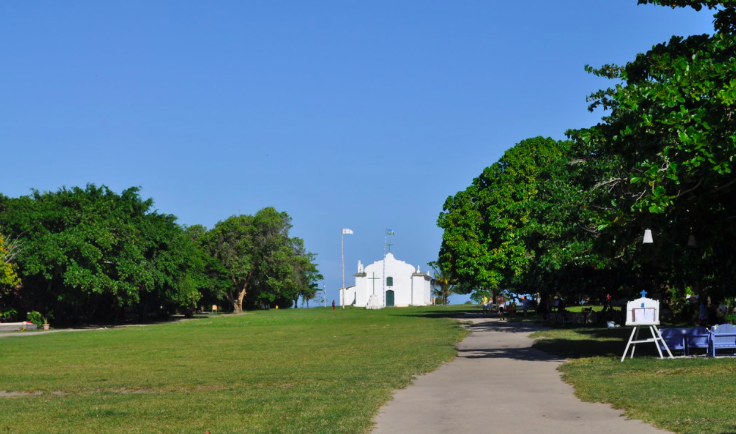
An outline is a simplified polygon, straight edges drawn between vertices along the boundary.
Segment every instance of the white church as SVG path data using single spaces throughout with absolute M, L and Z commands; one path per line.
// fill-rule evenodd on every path
M 384 260 L 375 262 L 364 268 L 362 262 L 358 262 L 358 271 L 355 275 L 355 285 L 347 288 L 341 292 L 341 305 L 364 307 L 368 309 L 379 309 L 385 307 L 425 306 L 432 304 L 430 286 L 431 278 L 429 274 L 420 272 L 420 267 L 415 268 L 411 265 L 403 261 L 397 260 L 392 253 L 387 253 Z

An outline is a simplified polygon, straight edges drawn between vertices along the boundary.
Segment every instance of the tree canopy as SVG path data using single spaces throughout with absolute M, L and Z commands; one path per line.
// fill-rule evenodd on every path
M 674 36 L 666 43 L 659 44 L 623 66 L 611 65 L 588 69 L 591 73 L 619 82 L 614 86 L 590 95 L 591 109 L 602 107 L 609 112 L 598 125 L 568 132 L 582 161 L 599 174 L 588 187 L 592 192 L 591 201 L 596 211 L 594 231 L 601 236 L 598 242 L 618 245 L 613 254 L 636 264 L 647 264 L 660 271 L 657 280 L 676 278 L 679 285 L 708 286 L 715 289 L 733 287 L 735 282 L 732 245 L 736 232 L 732 223 L 736 217 L 736 190 L 733 166 L 736 153 L 736 38 L 734 34 L 734 8 L 729 2 L 659 1 L 639 1 L 674 7 L 717 8 L 714 35 Z M 639 246 L 639 240 L 645 228 L 654 230 L 655 246 Z M 687 246 L 689 240 L 697 240 L 694 246 Z
M 580 270 L 599 266 L 602 261 L 591 251 L 592 243 L 584 225 L 588 212 L 582 201 L 584 194 L 572 180 L 578 166 L 571 158 L 570 143 L 539 137 L 525 140 L 508 150 L 498 162 L 487 168 L 467 189 L 447 199 L 437 223 L 444 231 L 439 263 L 462 282 L 481 289 L 513 288 L 520 292 L 535 292 L 553 276 L 563 273 L 581 277 Z
M 447 199 L 437 224 L 445 230 L 439 259 L 462 280 L 483 288 L 508 288 L 528 292 L 573 292 L 619 289 L 631 292 L 642 288 L 708 288 L 709 294 L 732 295 L 736 282 L 735 259 L 736 179 L 732 173 L 736 151 L 736 67 L 735 6 L 731 1 L 639 0 L 640 4 L 715 10 L 714 33 L 687 37 L 674 36 L 622 66 L 612 64 L 585 68 L 591 73 L 614 81 L 614 85 L 589 95 L 590 109 L 602 108 L 606 114 L 596 126 L 568 131 L 569 143 L 537 138 L 524 140 L 509 150 L 498 162 L 489 167 L 465 190 Z M 655 233 L 655 245 L 640 245 L 645 228 Z
M 160 213 L 153 208 L 153 199 L 141 199 L 138 188 L 130 188 L 118 194 L 106 187 L 89 184 L 85 187 L 62 188 L 55 192 L 33 191 L 31 195 L 0 200 L 0 258 L 2 285 L 19 287 L 13 294 L 2 299 L 3 304 L 54 314 L 55 319 L 63 324 L 90 321 L 119 321 L 132 315 L 143 317 L 167 315 L 177 311 L 189 314 L 203 301 L 216 304 L 228 298 L 237 311 L 242 309 L 243 297 L 234 297 L 234 288 L 251 288 L 249 307 L 278 302 L 288 308 L 300 294 L 308 294 L 320 276 L 313 261 L 314 255 L 306 251 L 302 240 L 288 237 L 290 217 L 271 208 L 265 208 L 253 216 L 233 216 L 209 230 L 199 225 L 185 228 L 177 224 L 175 216 Z M 21 242 L 23 247 L 12 252 L 7 247 L 8 235 Z
M 313 262 L 314 254 L 307 252 L 301 239 L 288 236 L 291 226 L 291 219 L 287 213 L 278 211 L 270 206 L 259 211 L 254 215 L 237 215 L 217 223 L 213 229 L 203 236 L 202 244 L 209 255 L 219 260 L 231 284 L 224 294 L 236 312 L 242 311 L 244 303 L 249 308 L 274 305 L 287 306 L 296 301 L 299 296 L 312 294 L 316 289 L 316 282 L 322 278 Z

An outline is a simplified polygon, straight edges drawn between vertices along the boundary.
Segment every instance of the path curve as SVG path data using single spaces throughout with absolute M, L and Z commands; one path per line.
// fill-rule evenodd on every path
M 461 433 L 465 434 L 497 432 L 508 434 L 521 433 L 566 434 L 574 433 L 617 434 L 662 434 L 670 432 L 655 428 L 638 420 L 625 419 L 621 412 L 606 404 L 582 402 L 573 395 L 573 387 L 563 382 L 557 369 L 564 360 L 531 348 L 533 340 L 527 336 L 534 331 L 540 330 L 542 326 L 502 322 L 497 319 L 473 318 L 468 326 L 472 333 L 457 346 L 459 355 L 455 360 L 426 375 L 417 378 L 412 385 L 395 393 L 394 398 L 381 409 L 375 420 L 374 434 L 404 434 Z

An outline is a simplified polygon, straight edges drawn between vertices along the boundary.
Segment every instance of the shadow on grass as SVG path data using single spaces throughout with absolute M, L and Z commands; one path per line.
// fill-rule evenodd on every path
M 536 337 L 536 341 L 531 347 L 515 348 L 502 347 L 484 348 L 466 348 L 461 344 L 458 350 L 461 357 L 476 358 L 506 358 L 518 360 L 558 361 L 562 359 L 573 359 L 593 357 L 618 358 L 622 356 L 632 330 L 628 327 L 608 328 L 601 326 L 595 326 L 576 324 L 550 328 L 542 324 L 537 314 L 525 317 L 518 315 L 511 317 L 510 321 L 499 321 L 497 313 L 485 313 L 476 306 L 432 307 L 419 311 L 397 313 L 398 315 L 415 317 L 464 319 L 473 320 L 473 323 L 467 323 L 463 326 L 472 332 L 518 333 L 525 335 L 535 332 L 545 331 L 544 335 Z M 658 357 L 659 355 L 653 343 L 637 344 L 636 356 L 649 356 Z M 639 338 L 650 338 L 649 331 L 642 328 Z
M 566 359 L 588 357 L 620 357 L 623 352 L 628 336 L 621 333 L 621 329 L 588 329 L 583 330 L 565 329 L 551 331 L 555 333 L 572 334 L 576 339 L 562 337 L 558 338 L 542 338 L 538 340 L 530 347 L 512 347 L 504 346 L 503 342 L 494 342 L 494 347 L 468 348 L 464 345 L 460 345 L 458 352 L 461 357 L 477 359 L 488 358 L 506 358 L 515 360 L 536 361 L 560 361 Z M 504 322 L 494 320 L 475 323 L 464 326 L 470 331 L 476 333 L 492 332 L 497 333 L 509 333 L 527 335 L 534 332 L 551 330 L 538 323 Z M 589 339 L 580 339 L 575 336 L 580 331 L 593 336 Z M 640 355 L 648 355 L 650 351 L 642 350 Z M 652 346 L 651 353 L 657 350 Z M 467 344 L 473 345 L 472 341 Z
M 421 310 L 405 311 L 401 313 L 397 312 L 397 316 L 417 317 L 434 318 L 451 318 L 455 319 L 488 317 L 489 314 L 484 313 L 482 310 L 476 307 L 471 307 L 461 309 L 457 308 L 453 309 L 441 308 L 432 308 Z
M 533 348 L 551 354 L 567 359 L 572 359 L 594 357 L 621 357 L 625 348 L 627 341 L 623 340 L 619 341 L 606 341 L 590 339 L 589 340 L 569 339 L 560 338 L 562 339 L 541 339 L 533 344 Z M 657 350 L 652 346 L 651 353 L 642 347 L 637 348 L 637 355 L 653 355 Z
M 621 328 L 611 329 L 604 328 L 596 329 L 588 328 L 566 331 L 572 337 L 567 337 L 562 332 L 556 337 L 554 332 L 537 340 L 534 344 L 534 348 L 569 359 L 596 357 L 611 357 L 620 358 L 623 354 L 632 331 L 632 328 Z M 640 343 L 636 345 L 635 355 L 645 357 L 660 357 L 656 345 L 652 342 Z M 648 332 L 642 331 L 639 335 L 639 339 L 646 339 L 651 337 Z
M 479 306 L 446 306 L 435 307 L 415 308 L 415 310 L 399 310 L 404 308 L 389 308 L 396 309 L 395 315 L 401 316 L 414 317 L 439 318 L 466 319 L 491 318 L 499 318 L 498 312 L 494 310 L 489 312 L 484 312 Z M 507 313 L 507 318 L 512 322 L 528 322 L 541 321 L 540 317 L 536 314 L 531 312 L 526 316 L 520 313 L 509 315 Z

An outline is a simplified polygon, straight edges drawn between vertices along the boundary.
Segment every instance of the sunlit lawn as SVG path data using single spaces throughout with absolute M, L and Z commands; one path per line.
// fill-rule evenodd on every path
M 405 387 L 415 375 L 431 371 L 455 356 L 454 344 L 466 333 L 453 319 L 441 318 L 454 308 L 437 307 L 376 310 L 350 309 L 333 311 L 329 308 L 263 311 L 239 316 L 219 316 L 159 325 L 0 338 L 0 391 L 35 393 L 39 395 L 0 398 L 0 433 L 274 433 L 362 433 L 370 430 L 372 418 L 394 389 Z

